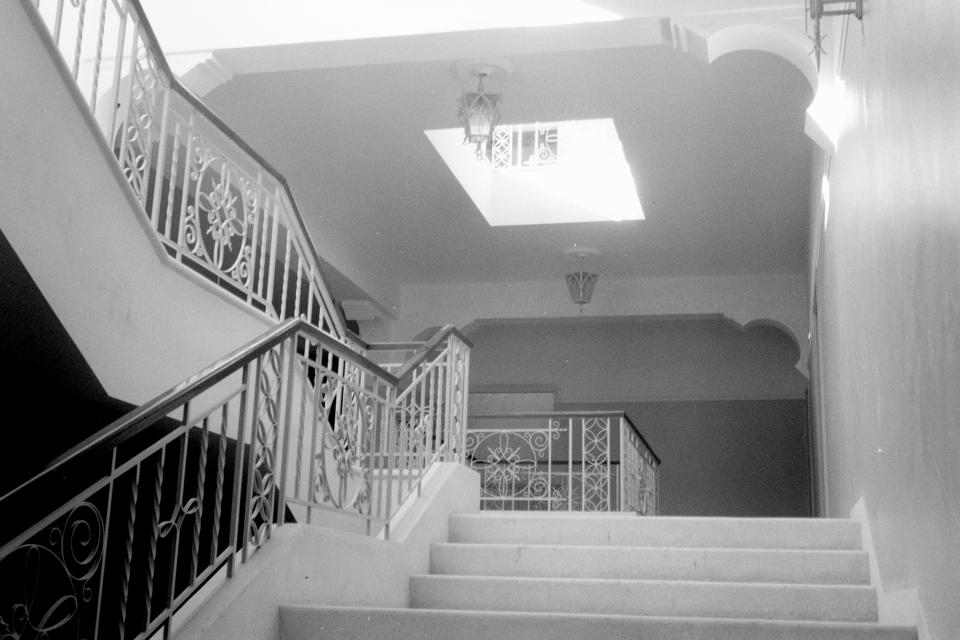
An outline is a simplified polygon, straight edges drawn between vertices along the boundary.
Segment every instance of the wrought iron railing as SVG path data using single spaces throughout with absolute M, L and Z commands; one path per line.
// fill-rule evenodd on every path
M 42 23 L 92 114 L 157 239 L 173 262 L 215 284 L 219 289 L 272 319 L 301 318 L 339 337 L 345 336 L 344 324 L 321 276 L 321 264 L 285 179 L 176 79 L 163 55 L 138 0 L 22 0 L 37 21 Z
M 481 475 L 481 508 L 489 510 L 592 511 L 633 511 L 643 515 L 658 514 L 658 469 L 660 460 L 627 416 L 623 412 L 578 413 L 530 413 L 470 416 L 465 451 L 467 463 Z
M 453 328 L 440 333 L 397 378 L 304 320 L 290 320 L 78 445 L 25 484 L 0 498 L 0 507 L 8 516 L 0 524 L 0 637 L 145 638 L 160 630 L 168 634 L 173 613 L 214 574 L 225 568 L 228 575 L 270 540 L 273 530 L 290 517 L 310 521 L 319 510 L 354 518 L 370 533 L 389 537 L 390 521 L 404 501 L 419 493 L 424 473 L 435 460 L 462 461 L 469 344 Z

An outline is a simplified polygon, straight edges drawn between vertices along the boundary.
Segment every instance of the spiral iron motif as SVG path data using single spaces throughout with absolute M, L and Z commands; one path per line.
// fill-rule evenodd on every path
M 481 501 L 489 507 L 493 500 L 517 497 L 532 500 L 545 500 L 549 497 L 551 480 L 545 472 L 537 470 L 538 462 L 544 459 L 548 451 L 551 439 L 559 439 L 560 430 L 512 430 L 508 431 L 492 430 L 469 430 L 466 435 L 466 456 L 472 468 L 481 474 Z
M 252 286 L 251 264 L 253 251 L 253 236 L 265 197 L 260 186 L 244 177 L 232 178 L 237 172 L 228 160 L 205 145 L 199 136 L 194 136 L 190 144 L 190 179 L 193 184 L 191 202 L 186 208 L 181 241 L 184 250 L 217 272 L 245 288 Z
M 370 481 L 363 466 L 364 458 L 363 448 L 365 439 L 370 437 L 372 425 L 370 406 L 354 388 L 337 381 L 334 385 L 325 384 L 321 388 L 321 401 L 319 405 L 319 418 L 317 427 L 320 431 L 320 450 L 314 453 L 315 462 L 312 492 L 315 502 L 332 505 L 338 509 L 351 510 L 363 515 L 369 515 L 371 507 L 370 495 L 371 491 Z M 328 418 L 339 396 L 340 401 L 339 408 L 332 423 Z
M 583 437 L 583 510 L 588 511 L 607 510 L 609 498 L 609 479 L 607 467 L 610 460 L 609 441 L 609 419 L 596 417 L 582 419 Z
M 134 192 L 142 202 L 146 200 L 154 140 L 154 131 L 161 86 L 155 62 L 150 52 L 143 42 L 138 42 L 137 50 L 132 63 L 130 97 L 123 132 L 122 154 L 119 160 L 124 174 Z
M 33 540 L 18 547 L 0 561 L 0 572 L 4 577 L 4 592 L 12 599 L 0 603 L 0 640 L 18 640 L 22 638 L 49 638 L 54 635 L 77 638 L 91 638 L 96 620 L 95 586 L 104 561 L 104 521 L 99 507 L 85 500 L 68 511 L 47 529 L 37 534 Z M 22 591 L 16 588 L 16 576 L 21 576 Z
M 279 430 L 279 409 L 281 385 L 281 357 L 279 349 L 273 349 L 264 355 L 257 382 L 260 397 L 259 408 L 251 453 L 254 457 L 254 467 L 249 508 L 250 519 L 248 538 L 256 547 L 262 546 L 268 538 L 275 496 L 275 446 Z
M 454 362 L 452 386 L 453 396 L 451 415 L 452 416 L 450 452 L 455 459 L 459 459 L 459 435 L 465 427 L 462 413 L 464 394 L 464 380 L 465 360 L 464 345 L 456 340 L 453 344 Z

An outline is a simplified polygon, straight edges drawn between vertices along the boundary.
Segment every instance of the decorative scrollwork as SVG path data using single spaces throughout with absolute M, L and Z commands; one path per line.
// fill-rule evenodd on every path
M 500 125 L 494 130 L 491 146 L 490 162 L 494 168 L 505 169 L 516 167 L 530 167 L 557 163 L 559 146 L 559 123 L 538 123 L 532 124 Z
M 481 474 L 481 501 L 506 498 L 522 498 L 526 500 L 548 500 L 551 489 L 551 479 L 546 472 L 538 470 L 538 465 L 548 454 L 551 439 L 559 439 L 559 430 L 469 430 L 466 435 L 466 455 L 471 467 Z
M 266 353 L 263 358 L 257 382 L 260 401 L 251 453 L 254 457 L 254 467 L 249 508 L 250 520 L 248 535 L 249 541 L 259 548 L 266 541 L 272 516 L 272 512 L 275 501 L 275 446 L 280 426 L 279 421 L 279 414 L 281 383 L 281 356 L 278 347 Z
M 192 497 L 182 504 L 175 505 L 174 511 L 169 519 L 160 523 L 158 531 L 158 535 L 162 539 L 175 532 L 178 537 L 182 525 L 186 517 L 197 513 L 200 503 L 196 497 Z
M 8 602 L 0 602 L 0 640 L 18 640 L 22 638 L 48 638 L 54 632 L 76 638 L 91 637 L 97 614 L 94 599 L 94 585 L 102 569 L 104 554 L 104 521 L 99 508 L 88 500 L 74 507 L 35 539 L 18 547 L 0 561 Z M 15 596 L 18 576 L 23 589 Z
M 605 510 L 609 509 L 610 485 L 608 467 L 610 460 L 609 439 L 609 418 L 592 417 L 582 419 L 583 441 L 583 510 L 588 511 Z
M 366 402 L 357 390 L 329 374 L 321 383 L 319 391 L 321 400 L 318 407 L 319 451 L 314 453 L 314 474 L 312 486 L 312 499 L 318 503 L 331 505 L 338 509 L 351 510 L 363 515 L 369 515 L 371 507 L 371 489 L 370 480 L 364 466 L 364 445 L 370 439 L 375 408 L 372 403 Z
M 193 136 L 190 142 L 190 179 L 193 184 L 191 202 L 186 209 L 181 240 L 183 250 L 242 287 L 252 287 L 253 236 L 266 196 L 261 187 L 245 177 L 236 177 L 237 171 L 227 159 L 205 145 L 200 136 Z
M 451 344 L 453 352 L 452 400 L 450 437 L 451 441 L 448 446 L 454 460 L 459 460 L 460 451 L 459 450 L 460 436 L 466 428 L 463 412 L 463 404 L 465 396 L 465 374 L 467 366 L 467 355 L 466 346 L 458 340 L 454 340 Z
M 156 136 L 154 131 L 157 125 L 162 85 L 154 57 L 145 42 L 138 41 L 131 68 L 129 102 L 122 133 L 119 161 L 126 178 L 137 196 L 143 203 L 146 199 L 154 144 Z

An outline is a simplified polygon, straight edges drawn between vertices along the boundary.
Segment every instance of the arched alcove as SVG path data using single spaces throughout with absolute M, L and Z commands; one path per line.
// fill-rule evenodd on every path
M 661 512 L 665 515 L 801 516 L 810 515 L 809 454 L 806 413 L 807 380 L 795 367 L 799 351 L 795 338 L 772 323 L 759 321 L 742 327 L 719 315 L 477 321 L 468 328 L 474 347 L 471 358 L 471 389 L 506 391 L 556 390 L 554 410 L 625 410 L 662 459 L 661 478 Z

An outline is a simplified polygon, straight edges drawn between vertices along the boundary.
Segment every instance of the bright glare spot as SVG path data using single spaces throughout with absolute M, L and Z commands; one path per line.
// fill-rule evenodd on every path
M 636 220 L 644 219 L 632 171 L 626 160 L 613 120 L 607 119 L 556 122 L 559 144 L 556 163 L 533 166 L 494 168 L 490 163 L 475 159 L 473 147 L 462 145 L 462 129 L 429 130 L 425 133 L 491 226 L 521 225 Z
M 829 180 L 826 174 L 822 175 L 821 188 L 821 193 L 823 201 L 824 210 L 823 219 L 823 227 L 826 228 L 829 222 L 830 202 L 830 189 Z
M 539 26 L 620 20 L 622 15 L 592 6 L 583 0 L 486 0 L 479 11 L 476 4 L 460 0 L 349 0 L 205 0 L 143 0 L 144 7 L 165 51 L 172 52 L 330 41 L 527 26 Z
M 814 100 L 807 110 L 808 114 L 817 124 L 836 149 L 841 136 L 850 124 L 855 109 L 853 100 L 846 88 L 845 82 L 840 78 L 835 78 L 832 83 L 821 83 Z

